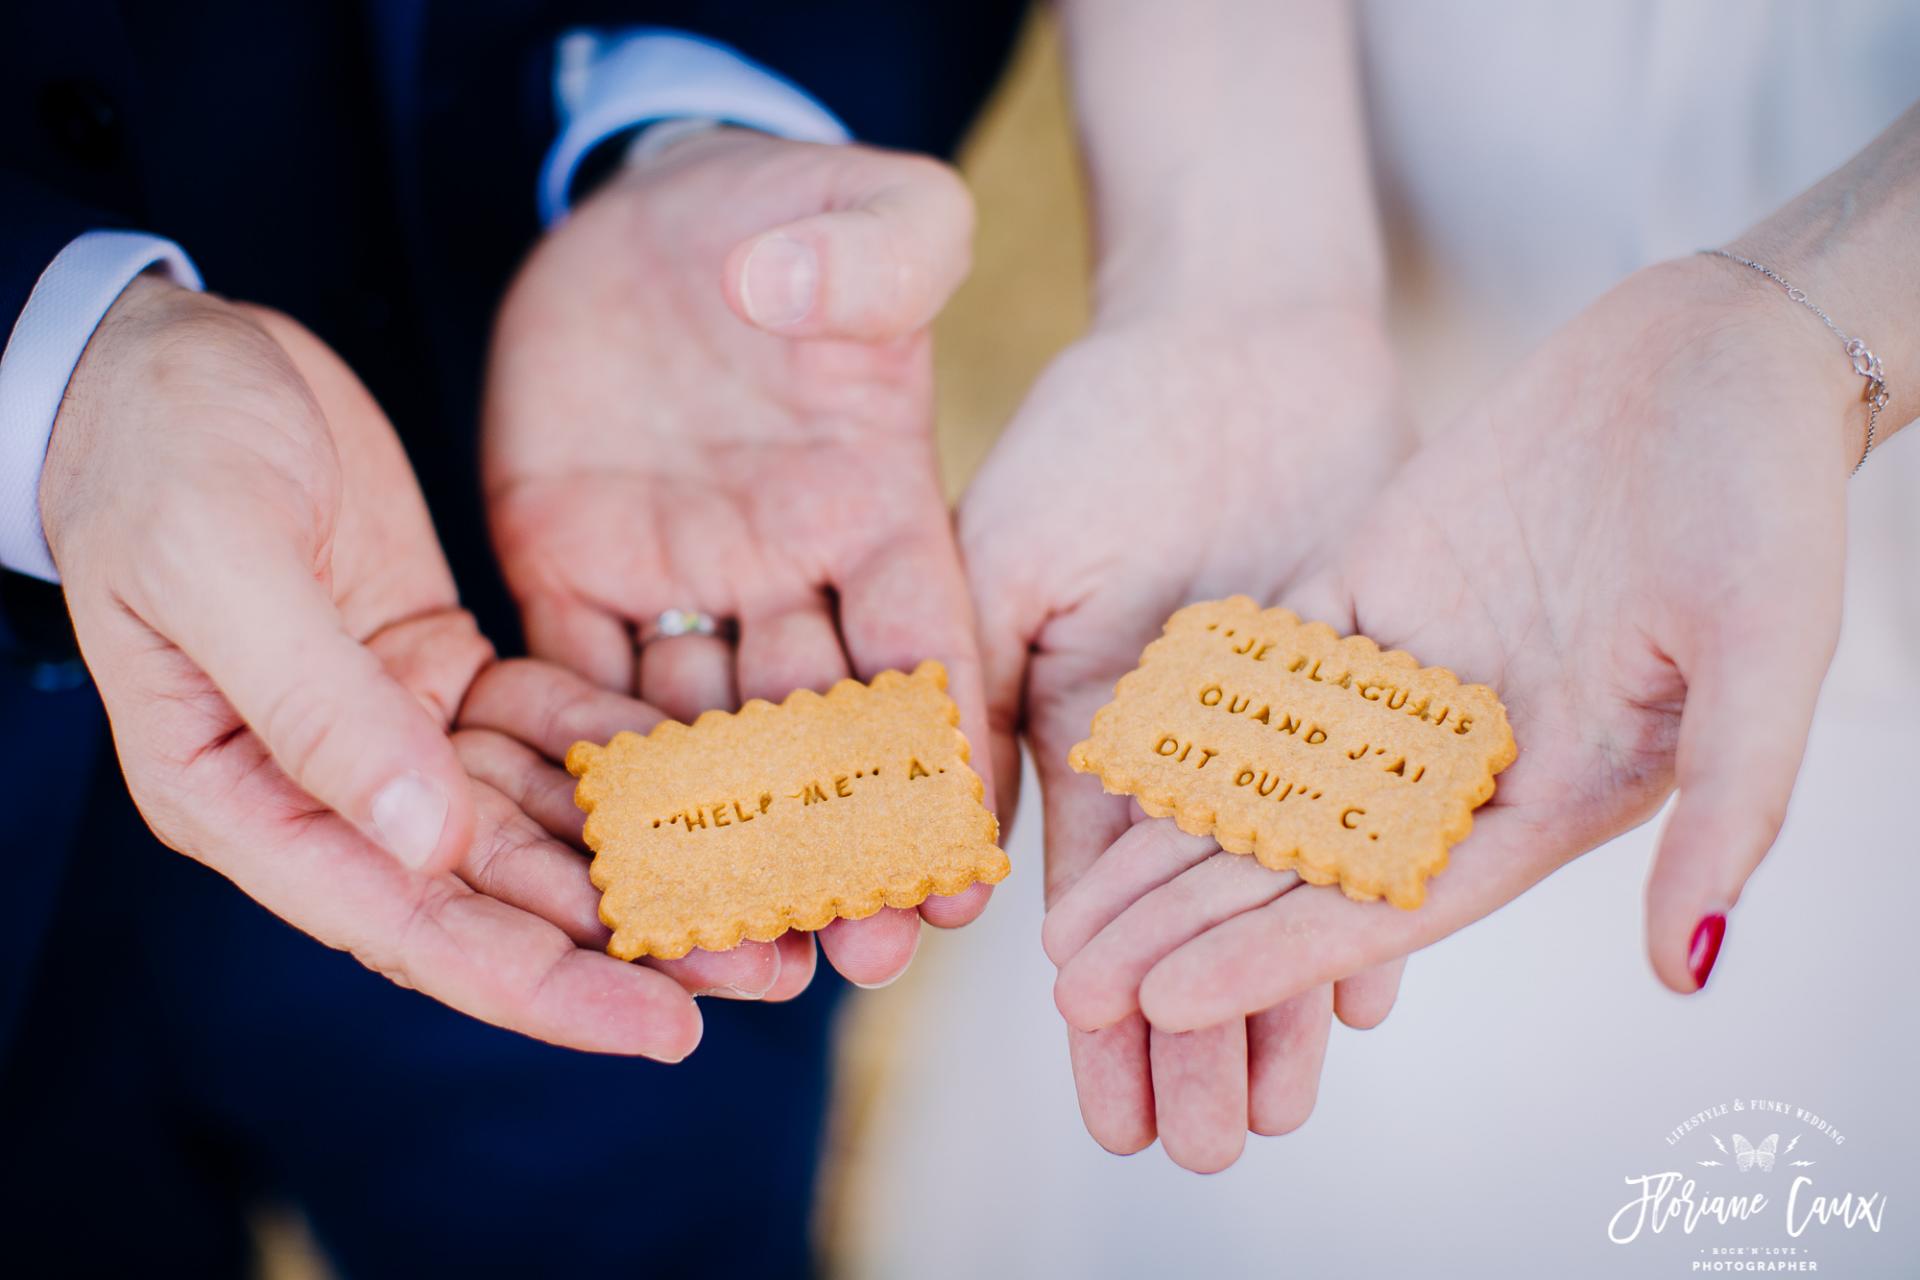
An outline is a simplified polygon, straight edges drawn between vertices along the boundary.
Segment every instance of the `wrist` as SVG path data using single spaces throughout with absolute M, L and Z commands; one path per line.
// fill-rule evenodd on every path
M 179 284 L 160 271 L 150 269 L 130 280 L 96 326 L 69 378 L 65 395 L 54 419 L 36 496 L 44 532 L 56 564 L 63 560 L 64 535 L 75 514 L 109 505 L 86 497 L 89 461 L 115 417 L 116 406 L 147 403 L 156 391 L 146 353 L 162 350 L 175 326 L 198 316 L 228 312 L 224 301 Z
M 1849 333 L 1804 289 L 1788 280 L 1773 267 L 1731 249 L 1703 251 L 1706 256 L 1730 262 L 1769 282 L 1788 303 L 1819 322 L 1830 342 L 1829 349 L 1836 345 L 1852 373 L 1861 380 L 1859 398 L 1863 405 L 1866 424 L 1859 454 L 1849 474 L 1855 474 L 1863 467 L 1880 438 L 1881 418 L 1892 400 L 1882 360 L 1860 335 Z M 1829 357 L 1828 366 L 1837 372 L 1837 366 Z M 1802 332 L 1812 332 L 1803 319 Z
M 1385 270 L 1383 253 L 1376 239 L 1346 235 L 1325 238 L 1314 253 L 1294 252 L 1258 227 L 1234 227 L 1233 220 L 1165 208 L 1151 218 L 1117 225 L 1103 219 L 1091 289 L 1095 323 L 1128 323 L 1150 316 L 1172 316 L 1232 323 L 1310 311 L 1351 312 L 1384 323 Z
M 50 582 L 60 581 L 38 502 L 55 421 L 71 397 L 74 372 L 107 313 L 144 271 L 163 272 L 183 285 L 198 289 L 200 276 L 179 246 L 160 237 L 139 231 L 91 230 L 74 237 L 47 263 L 13 322 L 0 357 L 0 566 Z
M 703 117 L 736 121 L 785 137 L 823 142 L 845 142 L 851 137 L 843 124 L 818 101 L 774 71 L 715 41 L 657 28 L 608 33 L 582 28 L 565 33 L 558 45 L 555 87 L 564 124 L 541 169 L 540 200 L 543 223 L 550 225 L 566 214 L 581 161 L 610 141 L 651 122 Z
M 1257 313 L 1270 307 L 1380 305 L 1386 273 L 1360 103 L 1359 60 L 1351 6 L 1337 2 L 1184 6 L 1177 22 L 1149 0 L 1075 0 L 1062 6 L 1063 31 L 1099 254 L 1094 284 L 1095 310 L 1118 314 L 1152 310 Z
M 1811 339 L 1847 409 L 1847 428 L 1856 458 L 1863 465 L 1868 450 L 1882 445 L 1920 412 L 1920 352 L 1896 304 L 1873 298 L 1874 286 L 1861 281 L 1861 271 L 1874 272 L 1877 253 L 1862 261 L 1856 246 L 1807 224 L 1787 225 L 1776 221 L 1761 226 L 1729 243 L 1718 257 L 1722 267 L 1748 275 L 1748 288 L 1760 294 Z M 1874 397 L 1879 396 L 1879 412 L 1874 413 Z
M 713 117 L 683 117 L 651 123 L 637 130 L 621 149 L 620 167 L 625 170 L 642 167 L 682 142 L 733 126 Z
M 642 125 L 627 133 L 615 136 L 583 158 L 576 170 L 570 189 L 569 204 L 576 208 L 588 203 L 596 192 L 623 174 L 644 170 L 663 154 L 686 140 L 731 127 L 711 117 L 669 119 Z
M 1324 298 L 1266 296 L 1249 300 L 1214 291 L 1203 297 L 1174 292 L 1129 292 L 1127 305 L 1099 306 L 1089 321 L 1088 334 L 1160 341 L 1171 345 L 1253 353 L 1303 347 L 1347 351 L 1382 371 L 1383 383 L 1393 379 L 1397 358 L 1383 307 L 1372 298 L 1336 292 Z
M 1830 451 L 1837 475 L 1844 476 L 1859 462 L 1865 443 L 1869 407 L 1861 400 L 1862 382 L 1838 338 L 1774 281 L 1745 265 L 1716 254 L 1698 253 L 1647 267 L 1631 279 L 1641 301 L 1631 315 L 1630 327 L 1640 335 L 1641 351 L 1653 377 L 1676 375 L 1789 410 L 1755 417 L 1754 429 L 1773 427 L 1805 439 L 1816 451 Z
M 1869 346 L 1882 362 L 1889 399 L 1880 416 L 1876 443 L 1883 442 L 1920 414 L 1920 253 L 1915 248 L 1920 231 L 1920 109 L 1918 105 L 1897 121 L 1854 160 L 1724 247 L 1729 251 L 1773 269 L 1828 314 L 1839 329 Z M 1818 333 L 1826 331 L 1810 313 L 1805 318 Z M 1851 395 L 1859 398 L 1863 380 L 1855 377 Z M 1782 295 L 1779 304 L 1800 309 Z
M 1687 265 L 1718 273 L 1719 278 L 1705 287 L 1730 289 L 1737 295 L 1744 327 L 1738 330 L 1740 342 L 1760 348 L 1761 377 L 1784 376 L 1809 389 L 1835 420 L 1850 476 L 1865 466 L 1869 454 L 1893 432 L 1893 418 L 1886 411 L 1891 399 L 1881 362 L 1862 337 L 1845 329 L 1814 294 L 1767 262 L 1751 255 L 1755 246 L 1739 244 L 1731 248 L 1701 251 Z
M 1144 398 L 1153 402 L 1191 447 L 1212 439 L 1235 453 L 1311 438 L 1314 448 L 1361 449 L 1398 459 L 1409 441 L 1396 347 L 1378 311 L 1365 305 L 1335 304 L 1276 308 L 1226 319 L 1160 315 L 1101 319 L 1060 359 L 1082 370 L 1081 378 L 1114 383 L 1122 402 Z
M 702 128 L 676 129 L 655 145 L 646 146 L 647 133 L 636 136 L 619 166 L 588 192 L 575 208 L 582 211 L 608 195 L 616 196 L 642 189 L 661 178 L 721 156 L 752 154 L 757 150 L 787 145 L 784 140 L 751 128 L 713 122 Z

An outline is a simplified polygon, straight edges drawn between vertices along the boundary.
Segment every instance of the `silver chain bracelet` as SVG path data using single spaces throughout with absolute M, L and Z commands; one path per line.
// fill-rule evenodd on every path
M 1855 372 L 1867 381 L 1862 398 L 1870 407 L 1865 446 L 1850 475 L 1858 474 L 1874 448 L 1880 412 L 1891 400 L 1880 360 L 1860 337 L 1851 337 L 1839 327 L 1825 311 L 1811 300 L 1807 294 L 1769 267 L 1723 249 L 1706 249 L 1698 252 L 1728 259 L 1761 274 L 1781 287 L 1789 299 L 1810 311 L 1840 340 Z

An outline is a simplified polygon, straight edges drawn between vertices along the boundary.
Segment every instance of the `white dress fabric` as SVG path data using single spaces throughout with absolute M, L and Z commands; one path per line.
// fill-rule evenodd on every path
M 833 1257 L 859 1276 L 1677 1276 L 1729 1261 L 1811 1262 L 1829 1276 L 1910 1276 L 1920 1247 L 1920 1106 L 1913 1097 L 1920 1042 L 1912 982 L 1920 964 L 1911 906 L 1920 895 L 1920 429 L 1892 441 L 1853 482 L 1846 622 L 1785 833 L 1734 914 L 1709 993 L 1685 1000 L 1659 988 L 1643 955 L 1642 887 L 1656 823 L 1582 858 L 1507 909 L 1411 960 L 1397 1011 L 1373 1033 L 1335 1028 L 1315 1117 L 1296 1135 L 1251 1141 L 1239 1165 L 1211 1179 L 1178 1171 L 1156 1147 L 1124 1161 L 1098 1150 L 1081 1128 L 1039 933 L 1040 830 L 1032 789 L 1008 840 L 1016 871 L 979 924 L 936 939 L 897 988 L 869 998 L 882 1060 L 850 1063 L 868 1089 L 845 1179 L 832 1191 Z M 1920 4 L 1877 2 L 1375 0 L 1362 10 L 1370 124 L 1396 270 L 1395 311 L 1414 400 L 1428 426 L 1441 422 L 1499 370 L 1635 267 L 1729 239 L 1851 156 L 1920 96 Z M 1771 1203 L 1753 1222 L 1609 1241 L 1609 1220 L 1630 1198 L 1627 1176 L 1679 1168 L 1720 1190 L 1765 1191 Z M 1829 1123 L 1771 1170 L 1700 1167 L 1707 1138 L 1802 1132 L 1805 1122 L 1751 1110 L 1753 1098 L 1807 1108 Z M 1805 1175 L 1819 1193 L 1883 1193 L 1882 1229 L 1814 1227 L 1791 1239 L 1780 1226 L 1791 1179 Z M 1689 1117 L 1739 1099 L 1745 1110 L 1668 1140 Z M 1800 1250 L 1727 1255 L 1728 1248 Z

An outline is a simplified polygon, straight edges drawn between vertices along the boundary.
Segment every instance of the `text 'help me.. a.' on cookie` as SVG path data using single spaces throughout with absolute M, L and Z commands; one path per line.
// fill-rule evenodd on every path
M 1010 868 L 975 770 L 940 663 L 927 661 L 910 674 L 883 672 L 869 685 L 843 679 L 824 695 L 801 689 L 777 705 L 756 698 L 734 713 L 708 711 L 689 725 L 665 721 L 646 734 L 620 733 L 607 744 L 577 743 L 567 752 L 567 769 L 577 777 L 576 803 L 588 813 L 584 839 L 595 854 L 589 874 L 602 895 L 600 917 L 613 932 L 607 951 L 618 958 L 680 957 L 692 949 L 725 950 L 745 939 L 768 941 L 791 929 L 817 930 L 836 918 L 862 919 L 885 906 L 904 908 L 1006 877 Z

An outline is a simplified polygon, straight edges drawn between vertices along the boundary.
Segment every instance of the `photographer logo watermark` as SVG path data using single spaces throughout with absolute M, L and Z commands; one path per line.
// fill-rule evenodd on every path
M 1887 1198 L 1881 1190 L 1845 1184 L 1845 1133 L 1824 1116 L 1790 1101 L 1736 1097 L 1691 1115 L 1664 1135 L 1669 1159 L 1656 1170 L 1625 1175 L 1627 1197 L 1607 1224 L 1609 1240 L 1626 1247 L 1660 1234 L 1680 1234 L 1701 1241 L 1689 1270 L 1704 1273 L 1818 1272 L 1818 1244 L 1833 1231 L 1881 1232 L 1887 1213 Z

